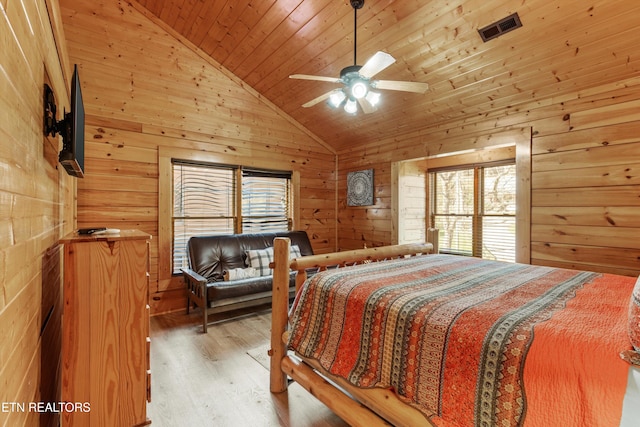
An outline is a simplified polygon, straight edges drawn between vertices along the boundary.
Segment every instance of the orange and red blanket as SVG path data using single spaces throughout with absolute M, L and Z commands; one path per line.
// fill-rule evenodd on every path
M 633 278 L 562 269 L 500 262 L 445 255 L 430 255 L 325 271 L 313 276 L 298 295 L 293 308 L 289 348 L 305 357 L 317 360 L 327 371 L 363 388 L 378 387 L 391 388 L 405 401 L 421 410 L 438 426 L 523 425 L 532 404 L 529 393 L 535 396 L 534 411 L 557 411 L 549 416 L 535 414 L 545 423 L 563 416 L 561 402 L 551 409 L 539 399 L 562 399 L 576 394 L 575 383 L 602 387 L 599 381 L 565 380 L 564 376 L 574 376 L 577 371 L 608 370 L 602 377 L 614 377 L 609 403 L 597 407 L 594 417 L 601 417 L 600 411 L 613 411 L 619 420 L 627 370 L 617 353 L 624 347 L 626 309 L 633 284 Z M 609 352 L 606 359 L 594 355 L 597 366 L 575 368 L 586 361 L 580 354 L 592 350 L 594 340 L 601 347 L 601 334 L 609 335 L 603 351 Z M 585 405 L 584 400 L 600 400 L 602 390 L 579 392 L 578 405 Z M 549 395 L 536 376 L 560 385 Z M 541 368 L 529 368 L 527 358 L 532 349 Z M 617 296 L 610 297 L 611 290 L 602 286 L 617 287 Z M 555 329 L 550 318 L 559 318 L 559 329 Z M 546 349 L 537 345 L 539 341 L 555 347 Z M 585 416 L 578 415 L 578 423 L 585 422 Z M 591 346 L 582 347 L 585 336 Z M 614 301 L 627 295 L 625 302 Z M 547 350 L 552 361 L 544 359 Z M 582 298 L 588 302 L 577 304 Z M 530 391 L 527 382 L 533 383 Z

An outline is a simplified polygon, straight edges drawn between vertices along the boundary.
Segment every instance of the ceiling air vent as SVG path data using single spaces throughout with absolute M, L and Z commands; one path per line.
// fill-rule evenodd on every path
M 483 28 L 478 30 L 478 31 L 484 42 L 486 42 L 497 37 L 522 26 L 520 19 L 517 13 L 513 14 Z

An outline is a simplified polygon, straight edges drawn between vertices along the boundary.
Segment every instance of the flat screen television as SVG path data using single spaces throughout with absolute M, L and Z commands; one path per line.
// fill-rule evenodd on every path
M 62 135 L 63 139 L 63 147 L 59 155 L 59 161 L 63 166 L 69 175 L 81 178 L 84 178 L 84 124 L 85 120 L 83 100 L 79 78 L 77 65 L 75 65 L 71 83 L 71 111 L 64 114 Z
M 55 117 L 56 113 L 56 107 L 53 92 L 49 86 L 45 84 L 44 103 L 44 130 L 46 135 L 55 136 L 57 132 L 62 136 L 63 146 L 59 154 L 59 161 L 69 175 L 80 178 L 84 178 L 84 123 L 85 121 L 83 101 L 77 65 L 75 65 L 71 83 L 71 87 L 70 112 L 64 112 L 62 120 L 57 121 Z

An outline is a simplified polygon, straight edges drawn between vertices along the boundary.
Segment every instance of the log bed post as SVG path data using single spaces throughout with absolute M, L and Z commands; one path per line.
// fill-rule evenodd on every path
M 287 330 L 288 314 L 289 288 L 289 276 L 290 266 L 288 262 L 282 262 L 282 260 L 289 260 L 290 242 L 289 238 L 277 237 L 274 241 L 274 264 L 272 298 L 272 316 L 271 343 L 269 352 L 270 358 L 270 390 L 274 393 L 279 393 L 285 391 L 287 387 L 287 380 L 282 368 L 282 360 L 286 353 L 285 344 L 282 339 L 282 335 Z

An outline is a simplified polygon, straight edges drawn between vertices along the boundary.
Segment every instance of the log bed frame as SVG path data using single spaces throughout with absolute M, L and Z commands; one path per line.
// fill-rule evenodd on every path
M 329 266 L 343 266 L 430 253 L 434 247 L 431 243 L 398 245 L 302 257 L 289 261 L 290 240 L 286 238 L 275 238 L 274 245 L 272 313 L 271 346 L 269 351 L 270 361 L 270 389 L 272 393 L 280 393 L 287 390 L 287 375 L 321 401 L 346 422 L 355 426 L 433 426 L 426 417 L 418 410 L 401 401 L 392 391 L 380 388 L 364 389 L 355 387 L 344 380 L 333 376 L 320 367 L 318 363 L 287 351 L 286 347 L 289 304 L 289 270 L 297 271 L 296 284 L 297 292 L 307 278 L 307 269 L 324 270 Z

